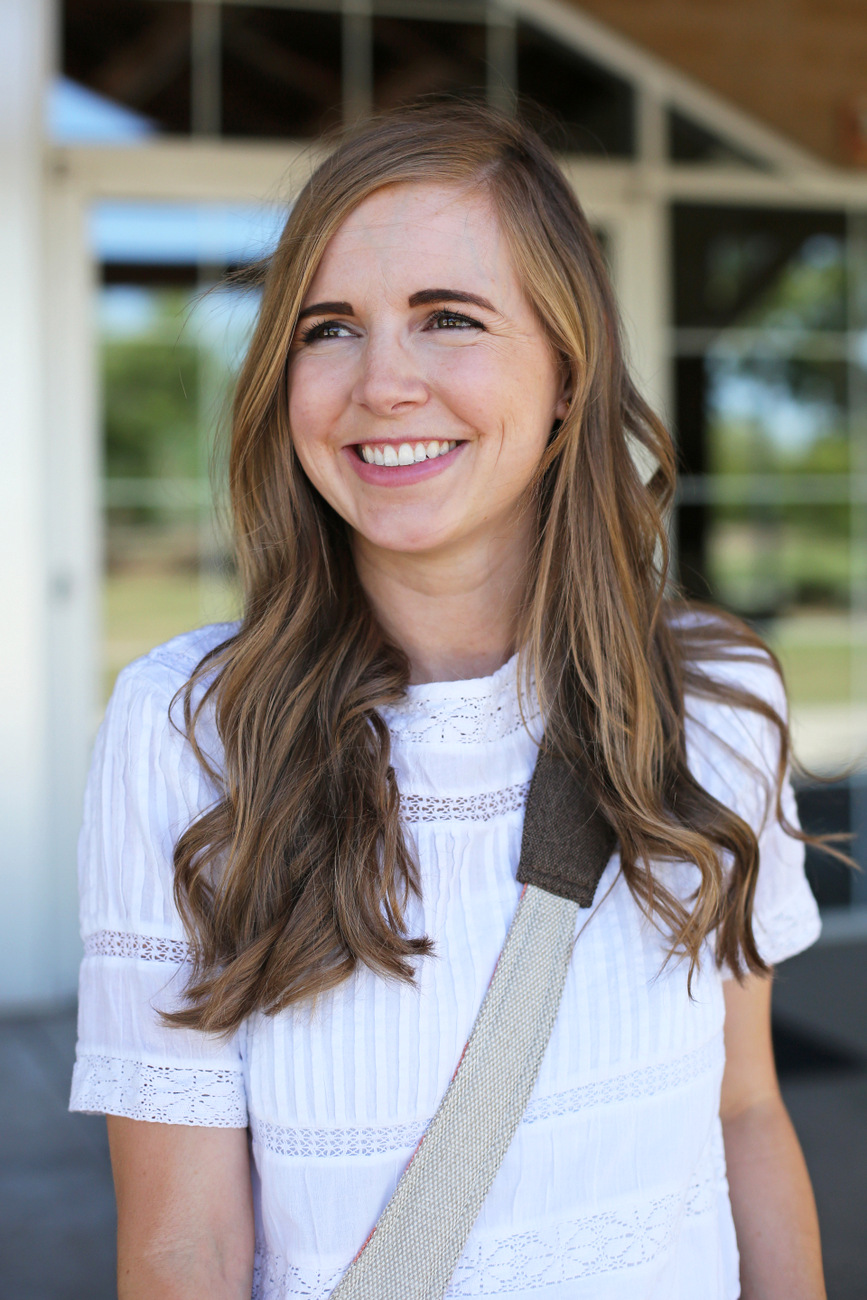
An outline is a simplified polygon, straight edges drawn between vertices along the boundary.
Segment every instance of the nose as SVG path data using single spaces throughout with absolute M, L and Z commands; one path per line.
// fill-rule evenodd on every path
M 361 368 L 352 392 L 352 400 L 380 418 L 391 418 L 401 415 L 427 402 L 428 388 L 411 351 L 397 333 L 370 335 L 363 350 Z

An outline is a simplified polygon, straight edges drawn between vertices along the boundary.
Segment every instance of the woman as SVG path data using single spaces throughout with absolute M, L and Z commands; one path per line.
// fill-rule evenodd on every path
M 531 1101 L 470 1236 L 448 1295 L 814 1300 L 824 1294 L 810 1181 L 777 1088 L 769 1035 L 770 966 L 814 941 L 818 928 L 788 776 L 784 697 L 774 661 L 747 628 L 667 598 L 665 520 L 675 479 L 671 441 L 626 374 L 611 291 L 590 227 L 547 149 L 528 128 L 479 108 L 451 106 L 384 116 L 342 143 L 302 191 L 265 275 L 261 316 L 236 393 L 230 466 L 244 621 L 180 636 L 121 673 L 96 750 L 82 845 L 84 958 L 74 1108 L 107 1113 L 119 1209 L 120 1297 L 327 1297 L 374 1225 L 449 1081 L 487 986 L 520 894 L 515 875 L 526 795 L 541 735 L 587 780 L 618 841 L 573 954 L 562 1003 Z

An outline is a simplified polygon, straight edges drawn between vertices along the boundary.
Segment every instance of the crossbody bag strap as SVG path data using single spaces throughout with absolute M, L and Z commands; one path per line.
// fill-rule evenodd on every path
M 332 1295 L 332 1300 L 438 1300 L 445 1292 L 469 1234 L 529 1100 L 558 1011 L 573 946 L 578 909 L 590 908 L 601 876 L 614 848 L 614 833 L 574 772 L 547 749 L 541 750 L 528 794 L 518 878 L 525 886 L 489 986 L 460 1061 L 436 1113 L 371 1234 Z

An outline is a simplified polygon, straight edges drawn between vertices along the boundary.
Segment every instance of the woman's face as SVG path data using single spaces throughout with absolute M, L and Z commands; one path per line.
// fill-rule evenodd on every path
M 374 193 L 348 216 L 328 245 L 303 304 L 289 365 L 290 424 L 296 453 L 312 484 L 354 530 L 358 546 L 416 555 L 453 552 L 515 537 L 516 507 L 541 458 L 554 421 L 566 413 L 563 381 L 555 354 L 523 290 L 492 207 L 484 195 L 452 186 L 422 183 L 391 186 Z

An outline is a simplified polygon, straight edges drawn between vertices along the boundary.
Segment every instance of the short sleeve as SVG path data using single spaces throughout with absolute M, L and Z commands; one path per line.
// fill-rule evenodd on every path
M 757 834 L 759 849 L 759 869 L 753 912 L 753 928 L 759 954 L 771 966 L 809 947 L 818 938 L 821 928 L 820 914 L 804 871 L 804 844 L 787 833 L 777 816 L 773 796 L 779 752 L 779 738 L 775 726 L 755 711 L 697 699 L 688 700 L 687 743 L 690 768 L 703 787 L 746 820 Z M 708 666 L 708 675 L 742 687 L 770 703 L 781 716 L 787 718 L 787 705 L 783 686 L 772 664 L 733 659 Z M 789 772 L 781 790 L 781 803 L 786 822 L 798 829 L 798 811 Z
M 78 847 L 82 937 L 85 953 L 80 972 L 78 1040 L 70 1106 L 72 1110 L 125 1116 L 140 1120 L 208 1126 L 246 1127 L 247 1119 L 241 1052 L 243 1029 L 228 1039 L 192 1030 L 166 1027 L 158 1013 L 180 1006 L 188 970 L 184 930 L 173 900 L 172 848 L 179 835 L 217 796 L 187 742 L 168 719 L 171 699 L 190 673 L 151 655 L 121 673 L 97 739 L 86 791 L 83 825 Z

